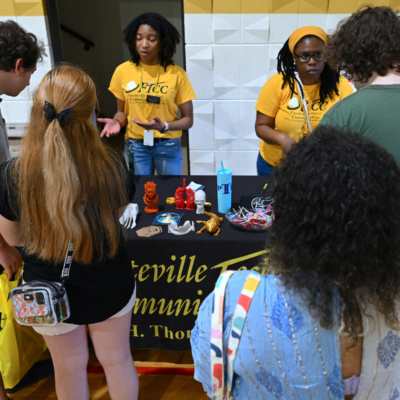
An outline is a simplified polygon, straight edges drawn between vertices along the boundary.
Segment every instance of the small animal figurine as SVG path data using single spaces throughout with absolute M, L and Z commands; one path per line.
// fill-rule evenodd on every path
M 175 198 L 176 208 L 179 209 L 183 209 L 194 210 L 195 208 L 194 197 L 194 193 L 192 189 L 191 188 L 187 189 L 186 186 L 186 179 L 183 179 L 183 187 L 177 189 L 175 193 Z M 184 194 L 186 191 L 186 203 Z
M 206 196 L 205 192 L 202 190 L 197 190 L 195 193 L 196 215 L 197 214 L 204 214 L 205 210 Z
M 214 236 L 218 236 L 221 230 L 219 227 L 221 222 L 223 221 L 223 219 L 212 213 L 206 212 L 207 211 L 204 212 L 207 216 L 212 217 L 207 221 L 197 221 L 197 223 L 203 223 L 204 227 L 199 231 L 195 233 L 200 234 L 203 230 L 207 230 L 210 234 L 215 232 Z
M 148 204 L 145 208 L 145 212 L 151 214 L 157 213 L 159 211 L 159 207 L 155 204 L 159 201 L 159 197 L 156 193 L 156 184 L 153 182 L 148 182 L 144 184 L 145 190 L 145 194 L 143 198 L 145 204 Z

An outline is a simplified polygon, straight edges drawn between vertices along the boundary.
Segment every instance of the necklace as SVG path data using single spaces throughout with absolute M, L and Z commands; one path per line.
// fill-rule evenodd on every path
M 150 111 L 148 114 L 145 101 L 143 93 L 143 88 L 142 69 L 142 65 L 140 62 L 140 90 L 143 107 L 145 111 L 147 121 L 149 118 L 149 114 L 153 111 L 154 105 L 154 103 L 153 103 Z M 159 63 L 157 79 L 156 81 L 155 88 L 157 88 L 159 80 L 160 72 L 160 65 Z M 149 81 L 149 85 L 151 85 L 151 81 Z

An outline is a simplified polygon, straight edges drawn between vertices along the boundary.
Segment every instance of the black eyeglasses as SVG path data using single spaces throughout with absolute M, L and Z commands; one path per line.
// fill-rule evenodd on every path
M 320 52 L 318 52 L 312 55 L 306 54 L 304 54 L 298 55 L 294 53 L 294 54 L 298 59 L 299 57 L 300 62 L 304 63 L 308 63 L 312 57 L 315 61 L 320 61 L 324 59 L 324 54 Z

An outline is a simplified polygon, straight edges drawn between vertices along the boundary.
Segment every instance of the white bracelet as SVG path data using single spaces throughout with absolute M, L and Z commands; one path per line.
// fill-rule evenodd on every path
M 164 122 L 165 126 L 163 130 L 159 132 L 163 134 L 164 133 L 168 132 L 169 130 L 169 126 L 167 122 Z

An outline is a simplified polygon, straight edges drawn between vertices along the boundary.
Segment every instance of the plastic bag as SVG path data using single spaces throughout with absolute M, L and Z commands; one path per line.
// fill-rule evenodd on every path
M 0 370 L 6 390 L 14 388 L 35 363 L 41 359 L 47 348 L 42 336 L 34 331 L 31 327 L 19 325 L 14 319 L 11 302 L 6 300 L 11 289 L 17 286 L 19 276 L 22 270 L 18 270 L 15 281 L 9 281 L 5 273 L 0 275 L 0 307 L 1 319 L 0 342 Z

